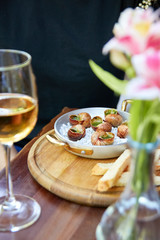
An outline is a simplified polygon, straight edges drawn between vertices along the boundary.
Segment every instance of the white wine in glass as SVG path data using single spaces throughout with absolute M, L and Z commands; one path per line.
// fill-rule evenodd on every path
M 6 49 L 0 49 L 0 143 L 4 146 L 6 159 L 6 196 L 0 198 L 0 231 L 9 231 L 13 232 L 18 231 L 27 227 L 34 223 L 39 218 L 41 211 L 39 204 L 33 199 L 27 196 L 15 194 L 13 194 L 13 190 L 10 166 L 10 158 L 11 148 L 14 143 L 23 139 L 32 131 L 37 121 L 38 109 L 38 102 L 36 84 L 31 65 L 31 56 L 27 53 L 22 51 Z

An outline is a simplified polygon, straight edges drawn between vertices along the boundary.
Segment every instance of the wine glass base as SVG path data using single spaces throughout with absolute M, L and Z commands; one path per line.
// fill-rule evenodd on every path
M 5 197 L 1 198 L 0 199 L 0 231 L 6 231 L 15 232 L 28 227 L 31 225 L 39 218 L 41 211 L 40 205 L 33 199 L 27 196 L 21 195 L 15 195 L 15 198 L 16 200 L 14 204 L 14 208 L 12 205 L 12 208 L 9 208 L 4 205 L 5 199 Z

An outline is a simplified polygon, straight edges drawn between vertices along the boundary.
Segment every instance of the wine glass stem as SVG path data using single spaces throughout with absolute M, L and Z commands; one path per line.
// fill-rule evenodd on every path
M 13 192 L 13 187 L 11 173 L 10 159 L 11 155 L 11 149 L 13 144 L 11 143 L 6 143 L 8 144 L 3 144 L 5 152 L 6 166 L 6 198 L 4 203 L 3 206 L 4 207 L 8 209 L 15 207 L 15 201 L 16 203 L 15 198 Z

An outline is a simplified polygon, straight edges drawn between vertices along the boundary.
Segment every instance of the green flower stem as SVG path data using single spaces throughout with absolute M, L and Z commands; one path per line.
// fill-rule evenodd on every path
M 151 165 L 150 158 L 147 151 L 145 149 L 141 149 L 138 151 L 136 151 L 134 158 L 135 160 L 136 158 L 134 173 L 134 175 L 132 179 L 132 189 L 135 194 L 136 194 L 137 198 L 139 198 L 141 194 L 145 192 L 148 188 L 150 183 L 150 173 L 149 175 Z
M 131 106 L 130 112 L 131 116 L 129 124 L 130 134 L 131 138 L 135 141 L 143 143 L 154 142 L 156 141 L 158 134 L 160 130 L 160 103 L 159 99 L 156 99 L 151 101 L 141 100 L 134 100 Z
M 138 209 L 138 198 L 137 201 L 134 207 L 126 214 L 119 219 L 117 223 L 118 226 L 116 231 L 118 236 L 120 240 L 137 240 L 136 236 L 135 227 L 136 222 L 135 221 L 137 215 Z

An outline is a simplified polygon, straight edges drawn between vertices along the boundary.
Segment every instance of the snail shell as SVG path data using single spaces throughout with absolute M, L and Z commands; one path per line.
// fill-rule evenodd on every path
M 71 127 L 68 131 L 68 136 L 70 140 L 75 141 L 79 140 L 85 136 L 86 131 L 84 126 L 79 124 L 77 125 L 75 125 Z
M 101 130 L 97 130 L 99 131 L 96 131 L 92 134 L 91 139 L 91 141 L 93 145 L 102 146 L 113 144 L 115 135 L 111 132 L 106 132 Z
M 90 124 L 91 118 L 90 114 L 86 113 L 87 112 L 84 112 L 80 113 L 76 115 L 70 115 L 69 120 L 70 124 L 73 125 L 81 124 L 82 125 L 86 128 L 90 127 Z
M 118 127 L 117 132 L 117 136 L 121 138 L 126 138 L 126 136 L 127 136 L 129 131 L 128 128 L 128 124 L 123 123 L 119 126 Z
M 107 109 L 107 111 L 106 109 L 104 113 L 105 115 L 105 121 L 110 123 L 113 127 L 117 127 L 123 122 L 123 118 L 122 117 L 118 112 L 116 109 Z

